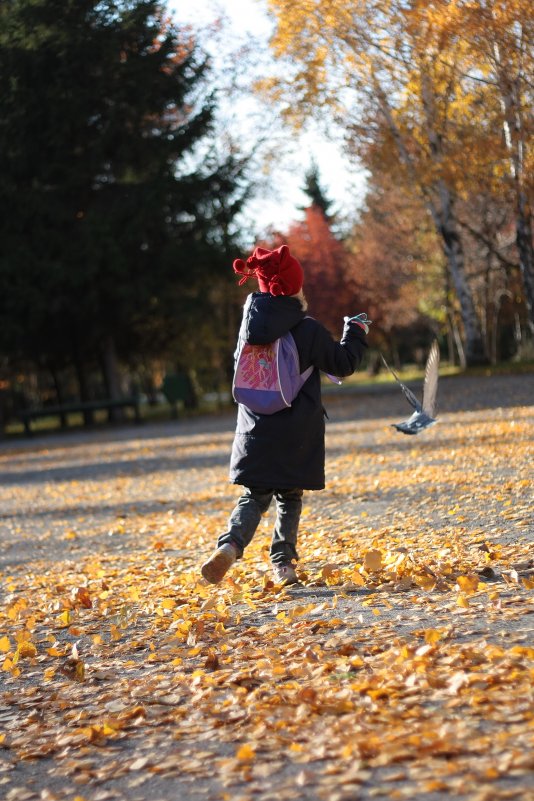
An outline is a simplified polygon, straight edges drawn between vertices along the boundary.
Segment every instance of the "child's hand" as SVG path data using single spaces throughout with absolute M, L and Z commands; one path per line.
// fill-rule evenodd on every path
M 367 314 L 365 312 L 359 314 L 352 317 L 344 316 L 344 323 L 352 323 L 356 324 L 364 330 L 367 335 L 369 332 L 369 325 L 373 322 L 367 318 Z

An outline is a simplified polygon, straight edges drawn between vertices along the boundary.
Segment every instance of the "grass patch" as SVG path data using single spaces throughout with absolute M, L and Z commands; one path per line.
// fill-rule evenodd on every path
M 439 371 L 440 378 L 461 376 L 474 377 L 489 377 L 495 375 L 513 375 L 534 374 L 534 362 L 523 362 L 519 363 L 506 362 L 493 365 L 468 368 L 463 370 L 458 366 L 451 365 L 447 363 L 441 363 Z M 353 375 L 343 379 L 343 384 L 337 389 L 372 388 L 396 384 L 395 379 L 389 371 L 384 368 L 377 375 L 372 376 L 364 371 L 354 373 Z M 399 370 L 395 370 L 400 379 L 405 383 L 424 381 L 425 368 L 415 365 L 405 365 Z M 323 389 L 328 389 L 335 386 L 326 377 L 323 381 Z

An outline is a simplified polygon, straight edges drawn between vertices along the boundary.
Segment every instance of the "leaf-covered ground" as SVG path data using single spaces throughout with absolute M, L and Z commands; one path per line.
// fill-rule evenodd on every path
M 271 583 L 267 548 L 274 514 L 265 519 L 251 548 L 219 588 L 205 585 L 198 566 L 211 550 L 239 493 L 226 479 L 234 415 L 155 426 L 41 438 L 0 448 L 1 601 L 0 606 L 0 796 L 8 800 L 194 799 L 412 799 L 526 799 L 534 796 L 534 492 L 534 376 L 442 380 L 439 424 L 418 437 L 404 437 L 389 426 L 410 412 L 399 392 L 329 395 L 327 491 L 306 494 L 299 542 L 301 586 L 285 590 Z

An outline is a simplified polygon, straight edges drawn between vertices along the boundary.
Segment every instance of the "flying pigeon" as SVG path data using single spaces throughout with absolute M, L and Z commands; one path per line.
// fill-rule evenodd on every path
M 434 417 L 435 411 L 438 380 L 439 358 L 439 345 L 435 339 L 430 349 L 426 364 L 423 388 L 423 398 L 421 404 L 413 393 L 398 377 L 382 356 L 382 360 L 399 384 L 406 398 L 415 410 L 409 419 L 393 426 L 404 434 L 415 435 L 437 422 Z

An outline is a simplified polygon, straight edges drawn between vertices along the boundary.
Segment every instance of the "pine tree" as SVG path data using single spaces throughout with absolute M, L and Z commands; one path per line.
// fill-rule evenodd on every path
M 313 159 L 311 165 L 305 176 L 305 184 L 302 191 L 307 195 L 311 202 L 312 206 L 319 208 L 322 212 L 326 220 L 331 220 L 333 216 L 329 213 L 333 203 L 327 196 L 321 184 L 319 167 Z
M 117 350 L 127 356 L 132 347 L 148 347 L 157 324 L 161 336 L 171 313 L 165 303 L 184 289 L 191 294 L 217 266 L 217 249 L 224 243 L 229 220 L 239 210 L 241 167 L 234 159 L 221 164 L 210 149 L 215 103 L 208 82 L 208 64 L 189 37 L 166 18 L 163 5 L 155 0 L 14 0 L 0 5 L 0 242 L 0 315 L 4 322 L 0 335 L 0 350 L 8 355 L 43 362 L 75 363 L 81 371 L 90 360 L 104 364 L 110 395 L 118 394 L 116 366 Z M 214 185 L 220 194 L 216 204 L 213 197 Z

